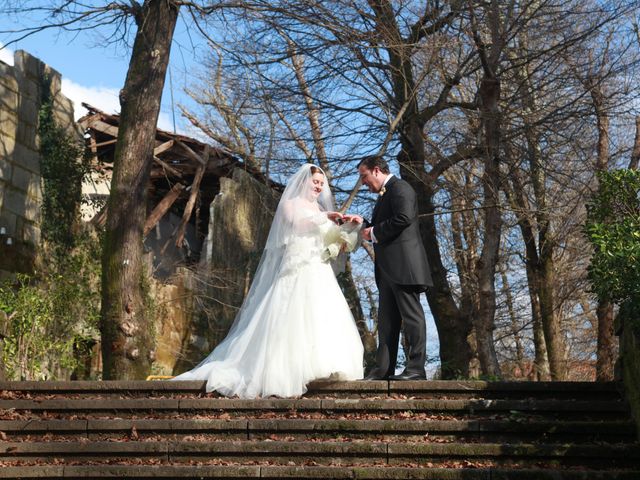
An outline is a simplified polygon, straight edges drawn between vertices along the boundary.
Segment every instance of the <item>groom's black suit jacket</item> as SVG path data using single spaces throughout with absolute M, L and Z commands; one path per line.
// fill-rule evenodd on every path
M 385 186 L 385 193 L 379 197 L 375 205 L 370 225 L 377 240 L 374 244 L 376 273 L 376 278 L 378 282 L 379 269 L 396 284 L 418 286 L 423 290 L 433 285 L 427 258 L 419 230 L 417 202 L 415 191 L 407 182 L 393 175 Z

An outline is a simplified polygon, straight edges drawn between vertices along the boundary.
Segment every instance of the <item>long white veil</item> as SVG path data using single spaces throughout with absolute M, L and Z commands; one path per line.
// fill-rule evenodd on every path
M 287 245 L 292 238 L 305 233 L 303 217 L 308 214 L 300 206 L 315 206 L 316 201 L 320 212 L 334 211 L 334 205 L 329 186 L 326 180 L 319 196 L 315 200 L 312 194 L 312 167 L 321 171 L 320 167 L 310 164 L 305 164 L 294 174 L 289 179 L 278 205 L 263 252 L 248 293 L 226 337 L 194 370 L 209 362 L 227 358 L 233 348 L 235 339 L 252 324 L 252 320 L 259 321 L 257 317 L 262 300 L 268 296 L 276 280 L 281 273 L 281 268 L 287 252 Z

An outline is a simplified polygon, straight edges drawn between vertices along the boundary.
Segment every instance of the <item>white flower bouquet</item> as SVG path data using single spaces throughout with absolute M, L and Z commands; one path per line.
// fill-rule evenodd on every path
M 326 262 L 336 259 L 341 252 L 351 252 L 356 249 L 360 242 L 360 230 L 362 225 L 354 222 L 346 222 L 339 226 L 332 224 L 332 228 L 327 231 L 324 237 L 324 248 L 321 255 L 322 260 Z

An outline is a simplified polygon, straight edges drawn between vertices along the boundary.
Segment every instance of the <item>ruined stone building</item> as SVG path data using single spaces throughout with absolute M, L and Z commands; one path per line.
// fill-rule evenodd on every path
M 61 93 L 61 76 L 55 70 L 23 51 L 15 52 L 13 67 L 0 61 L 0 233 L 2 247 L 0 261 L 0 271 L 29 271 L 33 259 L 32 250 L 40 241 L 40 207 L 42 199 L 42 184 L 40 174 L 40 160 L 37 127 L 43 87 L 48 83 L 54 107 L 54 113 L 57 123 L 68 127 L 70 132 L 81 138 L 81 133 L 74 121 L 72 102 Z M 49 82 L 44 82 L 48 76 Z
M 206 355 L 225 335 L 245 294 L 262 251 L 281 188 L 265 181 L 259 172 L 250 172 L 242 162 L 223 150 L 186 136 L 158 130 L 148 197 L 148 217 L 145 226 L 145 242 L 156 322 L 157 340 L 154 373 L 168 375 L 187 369 Z M 119 117 L 85 105 L 88 113 L 76 123 L 71 101 L 62 94 L 60 74 L 24 51 L 15 53 L 15 67 L 0 63 L 0 275 L 31 271 L 40 236 L 42 194 L 37 129 L 42 89 L 49 84 L 57 123 L 87 144 L 95 171 L 84 187 L 84 193 L 95 201 L 107 196 L 118 128 Z M 83 210 L 84 219 L 97 225 L 104 224 L 105 210 Z

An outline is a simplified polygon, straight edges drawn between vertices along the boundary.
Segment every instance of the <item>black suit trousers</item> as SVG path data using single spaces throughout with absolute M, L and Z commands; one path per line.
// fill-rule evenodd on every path
M 405 351 L 406 363 L 405 372 L 424 374 L 424 367 L 426 359 L 426 327 L 424 311 L 420 301 L 420 293 L 425 289 L 419 286 L 405 285 L 399 285 L 395 283 L 378 268 L 377 274 L 379 297 L 378 328 L 378 347 L 376 357 L 376 371 L 381 376 L 395 375 L 400 332 L 404 335 L 408 351 Z

